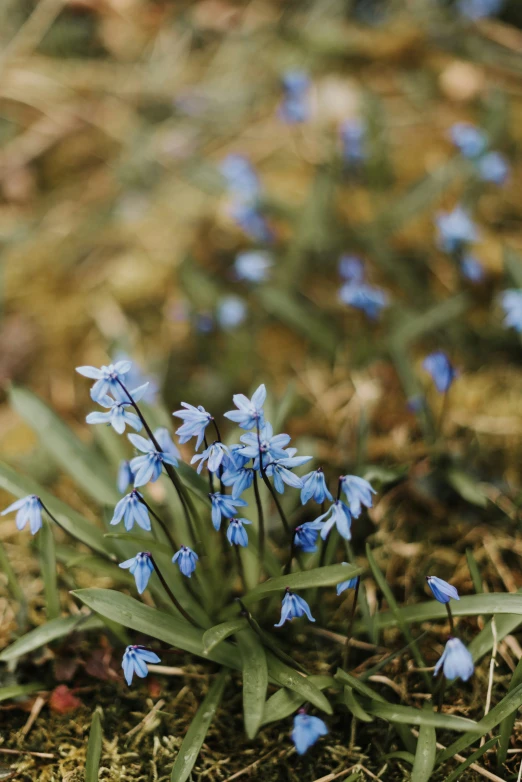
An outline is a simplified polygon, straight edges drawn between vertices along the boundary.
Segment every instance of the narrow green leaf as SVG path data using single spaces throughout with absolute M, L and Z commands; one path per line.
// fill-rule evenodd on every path
M 269 579 L 245 595 L 242 599 L 245 604 L 250 604 L 267 596 L 274 592 L 283 591 L 286 587 L 295 590 L 319 587 L 332 586 L 362 573 L 364 569 L 357 567 L 343 564 L 322 567 L 281 576 Z
M 420 727 L 414 763 L 412 771 L 411 782 L 429 782 L 434 768 L 437 750 L 436 743 L 436 732 L 434 727 L 428 724 L 424 724 Z M 424 704 L 423 712 L 431 712 L 430 704 Z
M 9 398 L 12 406 L 21 417 L 39 436 L 43 446 L 61 468 L 90 496 L 98 503 L 115 504 L 120 497 L 106 464 L 102 458 L 82 442 L 54 411 L 32 392 L 24 388 L 12 387 L 9 393 Z
M 33 684 L 19 685 L 13 685 L 0 688 L 0 702 L 3 701 L 20 697 L 30 694 L 37 691 L 43 690 L 46 688 L 40 683 L 31 683 Z
M 466 557 L 468 566 L 473 584 L 474 589 L 477 594 L 483 593 L 483 589 L 482 580 L 480 575 L 480 571 L 471 549 L 466 549 Z
M 281 688 L 265 702 L 261 726 L 276 721 L 281 720 L 295 713 L 306 700 L 300 693 L 283 688 Z M 321 675 L 310 675 L 309 680 L 317 689 L 322 690 L 329 688 L 336 687 L 337 683 L 333 677 Z
M 266 652 L 268 671 L 270 678 L 281 686 L 285 687 L 299 694 L 306 701 L 308 701 L 328 714 L 332 714 L 332 708 L 328 700 L 323 694 L 320 689 L 316 687 L 310 677 L 304 676 L 275 657 L 271 651 Z
M 50 523 L 47 518 L 43 518 L 43 522 L 38 537 L 38 544 L 40 559 L 40 567 L 44 586 L 44 590 L 46 610 L 47 617 L 50 621 L 60 616 L 60 600 L 57 581 L 56 558 L 54 539 Z
M 175 761 L 171 774 L 171 782 L 185 782 L 190 776 L 213 718 L 221 700 L 226 682 L 226 673 L 223 669 L 211 686 L 190 725 Z
M 393 751 L 395 752 L 388 753 L 382 756 L 382 760 L 389 760 L 393 759 L 402 760 L 408 763 L 413 766 L 415 760 L 415 756 L 412 753 L 404 751 Z
M 238 632 L 235 636 L 241 653 L 243 668 L 243 706 L 245 730 L 248 737 L 253 740 L 262 722 L 268 684 L 268 676 L 266 656 L 258 636 L 249 628 Z
M 246 619 L 241 616 L 231 620 L 214 626 L 205 631 L 203 637 L 204 655 L 208 654 L 213 648 L 235 633 L 245 629 L 248 627 L 248 623 Z
M 491 621 L 489 621 L 483 629 L 473 639 L 469 645 L 468 648 L 472 655 L 474 661 L 476 662 L 493 649 L 494 643 Z M 496 639 L 498 643 L 508 635 L 515 631 L 522 623 L 522 615 L 509 615 L 495 616 L 496 632 Z M 487 598 L 487 595 L 482 596 Z
M 363 701 L 364 708 L 368 713 L 390 722 L 396 722 L 408 725 L 423 725 L 462 732 L 468 732 L 475 731 L 473 736 L 477 736 L 478 725 L 475 721 L 453 715 L 418 709 L 411 707 L 392 704 L 379 701 Z
M 8 587 L 13 599 L 20 603 L 23 607 L 26 603 L 25 596 L 10 562 L 2 542 L 0 540 L 0 570 L 6 578 Z
M 489 750 L 495 745 L 498 740 L 498 737 L 494 737 L 488 741 L 481 747 L 473 753 L 452 772 L 443 782 L 458 782 L 462 779 L 462 775 L 466 769 L 478 760 Z
M 98 782 L 99 776 L 99 769 L 101 756 L 103 735 L 100 712 L 96 709 L 93 714 L 89 736 L 87 749 L 85 771 L 85 782 Z
M 348 710 L 358 719 L 364 722 L 373 722 L 373 717 L 368 714 L 363 708 L 357 699 L 351 687 L 346 684 L 343 689 L 343 700 Z
M 83 614 L 69 617 L 58 618 L 34 629 L 21 637 L 0 653 L 0 662 L 6 662 L 21 657 L 54 641 L 67 636 L 74 631 L 82 632 L 102 628 L 104 623 L 97 617 Z
M 132 543 L 142 547 L 140 550 L 146 551 L 150 551 L 154 554 L 156 552 L 160 552 L 168 556 L 172 557 L 172 549 L 169 545 L 161 543 L 153 538 L 126 532 L 127 533 L 105 533 L 104 538 L 119 540 L 123 541 L 127 543 Z
M 499 744 L 497 752 L 497 757 L 499 766 L 506 762 L 510 741 L 513 733 L 513 729 L 516 717 L 516 710 L 503 719 L 500 725 L 500 729 Z M 522 683 L 522 658 L 520 658 L 510 683 L 508 692 L 512 691 Z
M 522 259 L 519 253 L 509 247 L 505 247 L 503 257 L 505 269 L 513 281 L 514 286 L 518 288 L 522 288 Z
M 465 500 L 471 504 L 481 507 L 486 507 L 488 499 L 477 483 L 468 473 L 463 470 L 452 468 L 446 474 L 447 480 L 454 490 Z

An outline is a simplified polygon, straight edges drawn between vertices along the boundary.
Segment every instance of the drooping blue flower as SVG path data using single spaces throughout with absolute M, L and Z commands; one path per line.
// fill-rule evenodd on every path
M 311 460 L 311 456 L 290 456 L 282 459 L 278 459 L 266 466 L 266 475 L 273 477 L 274 487 L 280 494 L 284 493 L 284 484 L 294 488 L 302 489 L 303 485 L 303 480 L 290 471 L 292 469 L 301 466 Z M 295 449 L 287 449 L 291 451 Z
M 434 676 L 436 676 L 442 667 L 444 675 L 448 680 L 453 680 L 460 677 L 464 682 L 470 678 L 474 671 L 474 667 L 472 655 L 459 638 L 450 638 L 447 642 L 443 653 L 435 667 Z
M 164 453 L 172 457 L 178 461 L 181 457 L 179 450 L 173 441 L 167 428 L 165 427 L 159 427 L 153 433 L 162 453 Z
M 496 151 L 491 151 L 480 158 L 477 162 L 477 167 L 480 178 L 484 181 L 501 186 L 507 179 L 510 170 L 509 165 L 505 157 L 500 153 Z
M 305 523 L 296 527 L 294 531 L 294 545 L 306 553 L 315 553 L 317 549 L 316 543 L 318 535 L 318 531 L 315 529 L 310 527 L 310 523 Z
M 217 321 L 221 328 L 227 331 L 236 329 L 244 322 L 247 316 L 247 305 L 243 299 L 234 295 L 229 295 L 221 298 L 218 303 L 216 315 Z
M 301 501 L 304 506 L 312 497 L 319 505 L 327 500 L 333 501 L 333 497 L 327 487 L 324 474 L 322 468 L 318 469 L 309 473 L 302 477 L 303 487 L 301 491 Z
M 514 328 L 517 332 L 522 333 L 522 289 L 508 289 L 500 294 L 500 302 L 505 314 L 504 326 Z
M 457 375 L 457 372 L 451 363 L 446 353 L 442 351 L 435 351 L 427 356 L 424 360 L 422 366 L 431 376 L 438 392 L 441 393 L 446 393 L 449 389 Z
M 448 603 L 450 599 L 460 600 L 460 599 L 456 588 L 442 579 L 432 576 L 427 576 L 426 580 L 436 600 L 443 604 Z
M 441 212 L 436 216 L 435 220 L 438 231 L 438 242 L 441 249 L 448 254 L 457 254 L 462 252 L 468 244 L 475 243 L 478 239 L 478 231 L 469 214 L 461 205 L 457 205 L 454 210 L 448 213 Z
M 350 166 L 359 166 L 367 159 L 366 144 L 366 124 L 359 119 L 353 118 L 343 122 L 340 127 L 340 134 L 343 160 Z
M 152 405 L 156 402 L 159 390 L 159 384 L 156 376 L 144 373 L 140 367 L 134 362 L 132 362 L 131 370 L 126 375 L 126 386 L 133 388 L 147 385 L 146 390 L 142 397 L 143 401 Z M 123 351 L 118 351 L 114 356 L 114 362 L 129 361 L 130 357 Z
M 142 594 L 146 589 L 150 576 L 154 570 L 154 567 L 152 563 L 150 552 L 139 552 L 136 556 L 119 564 L 119 567 L 123 569 L 129 569 L 129 572 L 134 576 L 138 593 Z
M 291 736 L 297 752 L 299 755 L 303 755 L 313 745 L 314 745 L 320 736 L 327 735 L 329 731 L 324 721 L 317 717 L 308 715 L 302 708 L 294 717 L 294 724 Z
M 386 292 L 378 287 L 372 286 L 366 283 L 350 282 L 342 286 L 339 292 L 339 296 L 342 302 L 347 305 L 364 312 L 369 319 L 376 320 L 379 318 L 381 311 L 389 305 L 389 298 Z
M 138 432 L 142 429 L 142 424 L 138 416 L 127 409 L 131 407 L 130 401 L 122 401 L 118 399 L 114 399 L 107 395 L 98 397 L 94 400 L 100 405 L 108 410 L 108 412 L 91 412 L 85 417 L 88 424 L 110 424 L 118 434 L 124 434 L 127 425 Z M 136 402 L 141 399 L 146 390 L 146 385 L 130 392 Z
M 270 270 L 274 263 L 272 256 L 266 252 L 254 250 L 243 252 L 238 254 L 234 262 L 234 268 L 236 279 L 256 284 L 264 282 L 268 279 Z
M 136 645 L 132 645 L 127 647 L 123 656 L 122 666 L 127 684 L 131 686 L 134 674 L 141 678 L 145 678 L 148 674 L 148 670 L 147 663 L 157 664 L 161 662 L 160 658 L 153 652 Z
M 218 493 L 210 493 L 209 496 L 212 508 L 211 515 L 213 525 L 216 530 L 219 530 L 221 526 L 222 517 L 229 518 L 234 517 L 236 513 L 236 508 L 247 506 L 246 501 L 238 498 L 235 499 L 231 496 Z
M 97 402 L 100 397 L 104 397 L 107 393 L 111 393 L 114 398 L 124 402 L 129 399 L 121 387 L 119 382 L 125 383 L 125 375 L 129 373 L 132 367 L 132 361 L 125 360 L 99 368 L 88 366 L 77 367 L 76 371 L 83 376 L 87 377 L 96 381 L 91 389 L 91 398 Z
M 147 508 L 141 501 L 139 493 L 135 490 L 133 490 L 119 501 L 116 506 L 110 524 L 116 526 L 123 518 L 125 529 L 129 532 L 131 530 L 135 522 L 143 529 L 147 531 L 151 531 L 151 524 Z
M 256 432 L 250 432 L 241 436 L 240 439 L 244 446 L 237 452 L 246 457 L 255 460 L 254 465 L 255 469 L 259 469 L 259 454 L 262 453 L 263 463 L 265 467 L 269 462 L 286 458 L 288 455 L 285 449 L 291 439 L 289 435 L 283 434 L 274 435 L 272 425 L 266 421 L 259 434 L 259 440 Z
M 129 485 L 133 484 L 134 478 L 133 472 L 130 467 L 130 462 L 126 460 L 122 460 L 119 465 L 117 479 L 117 487 L 120 493 L 124 493 Z
M 252 485 L 254 477 L 254 469 L 245 466 L 237 468 L 230 466 L 222 474 L 221 479 L 224 485 L 228 487 L 232 486 L 232 491 L 231 495 L 233 500 L 239 498 L 242 493 Z
M 177 563 L 182 574 L 189 578 L 196 568 L 196 563 L 199 558 L 197 554 L 193 550 L 183 544 L 173 557 L 172 562 L 176 564 Z
M 231 518 L 227 532 L 227 538 L 231 546 L 232 545 L 238 545 L 244 547 L 248 547 L 248 537 L 247 532 L 244 526 L 252 523 L 245 518 Z
M 267 244 L 271 244 L 274 238 L 274 234 L 265 217 L 261 212 L 257 203 L 252 203 L 236 200 L 229 205 L 228 210 L 230 217 L 249 238 L 256 242 Z
M 461 269 L 462 275 L 472 283 L 479 283 L 484 279 L 485 273 L 482 264 L 473 256 L 469 254 L 465 254 L 461 261 Z
M 226 181 L 228 191 L 239 198 L 246 200 L 256 200 L 260 193 L 261 189 L 258 176 L 250 161 L 245 157 L 239 154 L 230 154 L 221 163 L 220 170 Z
M 184 409 L 176 411 L 172 415 L 181 419 L 185 422 L 176 430 L 176 434 L 179 436 L 181 445 L 187 442 L 193 437 L 197 437 L 195 450 L 197 451 L 204 439 L 206 427 L 213 420 L 213 416 L 209 413 L 200 405 L 196 407 L 187 403 L 183 402 L 181 404 Z
M 229 453 L 227 446 L 218 441 L 215 441 L 200 454 L 195 454 L 191 460 L 191 464 L 198 462 L 197 472 L 200 474 L 204 464 L 207 463 L 207 467 L 209 471 L 214 473 L 219 469 L 225 458 Z
M 363 283 L 365 275 L 363 263 L 358 257 L 345 254 L 339 259 L 338 267 L 339 273 L 342 279 L 349 282 Z
M 292 592 L 287 588 L 282 602 L 281 617 L 279 622 L 273 626 L 280 627 L 287 621 L 306 615 L 310 622 L 315 622 L 315 619 L 312 617 L 309 605 L 303 598 Z
M 321 537 L 324 541 L 335 524 L 340 535 L 347 540 L 351 540 L 351 514 L 347 505 L 340 500 L 335 500 L 327 511 L 309 524 L 315 529 L 320 530 Z
M 297 124 L 305 122 L 309 119 L 310 111 L 309 99 L 310 81 L 309 77 L 304 71 L 292 70 L 285 73 L 282 78 L 282 84 L 284 92 L 283 98 L 278 110 L 278 114 L 281 120 L 288 124 Z
M 262 427 L 264 423 L 264 415 L 263 406 L 266 399 L 266 389 L 264 384 L 261 384 L 249 400 L 244 394 L 234 394 L 233 401 L 238 409 L 227 412 L 224 414 L 226 418 L 236 423 L 243 429 L 250 430 L 257 426 Z M 238 447 L 238 454 L 241 455 L 241 451 Z
M 363 506 L 367 508 L 371 508 L 373 503 L 372 498 L 372 494 L 376 494 L 376 492 L 368 481 L 357 476 L 351 475 L 340 476 L 341 486 L 349 505 L 351 515 L 356 518 L 360 515 Z
M 355 576 L 355 577 L 340 583 L 336 586 L 337 595 L 339 595 L 348 589 L 354 589 L 357 587 L 359 580 L 359 576 Z
M 501 9 L 504 3 L 504 0 L 457 0 L 457 7 L 462 16 L 474 21 L 497 14 Z
M 29 495 L 14 502 L 1 512 L 2 516 L 17 510 L 16 517 L 16 526 L 18 530 L 22 530 L 29 521 L 30 533 L 34 536 L 42 526 L 42 506 L 39 497 L 35 495 Z
M 488 143 L 488 138 L 485 132 L 470 123 L 464 122 L 457 122 L 451 128 L 449 134 L 452 141 L 464 156 L 470 159 L 475 159 L 482 155 L 486 150 Z
M 161 451 L 157 451 L 153 443 L 149 440 L 139 435 L 131 434 L 127 436 L 135 447 L 145 455 L 133 458 L 130 463 L 131 468 L 135 476 L 134 481 L 135 489 L 149 482 L 154 482 L 160 477 L 164 463 L 165 464 L 177 466 L 178 460 L 170 454 Z
M 244 446 L 240 443 L 228 445 L 229 450 L 229 454 L 227 457 L 226 465 L 226 469 L 238 469 L 245 466 L 250 460 L 250 458 L 244 456 L 241 452 Z

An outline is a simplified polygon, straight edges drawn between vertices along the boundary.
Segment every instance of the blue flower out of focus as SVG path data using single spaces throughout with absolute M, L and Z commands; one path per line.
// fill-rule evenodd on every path
M 180 403 L 184 409 L 176 411 L 172 415 L 181 419 L 185 422 L 175 431 L 180 439 L 180 443 L 183 444 L 189 441 L 193 437 L 197 438 L 195 449 L 197 451 L 204 439 L 206 428 L 213 418 L 201 405 L 197 407 L 184 402 Z
M 225 330 L 233 330 L 239 327 L 245 321 L 247 314 L 247 307 L 245 301 L 239 297 L 233 295 L 229 295 L 222 298 L 218 303 L 216 316 L 218 324 Z
M 282 84 L 284 92 L 283 98 L 278 110 L 278 114 L 281 120 L 289 124 L 297 124 L 305 122 L 309 119 L 310 113 L 309 99 L 310 81 L 309 77 L 304 71 L 292 70 L 285 73 L 282 78 Z
M 462 275 L 472 283 L 479 283 L 484 279 L 485 275 L 484 269 L 481 263 L 473 256 L 467 253 L 461 260 L 461 269 Z
M 139 387 L 143 385 L 147 386 L 146 390 L 141 399 L 147 403 L 153 405 L 157 400 L 159 388 L 157 379 L 154 375 L 145 374 L 135 362 L 132 362 L 131 370 L 126 375 L 126 385 L 133 387 Z M 123 351 L 118 351 L 113 358 L 115 363 L 122 361 L 130 360 L 129 356 Z
M 505 326 L 514 328 L 517 332 L 522 333 L 522 289 L 509 289 L 500 294 L 500 302 L 505 314 L 504 326 Z
M 292 473 L 291 469 L 302 465 L 311 460 L 311 456 L 291 456 L 276 460 L 267 466 L 266 470 L 266 474 L 273 477 L 274 487 L 280 494 L 284 493 L 284 484 L 294 488 L 302 489 L 303 485 L 302 479 Z M 287 449 L 291 451 L 295 449 Z
M 357 476 L 350 475 L 340 476 L 341 487 L 348 501 L 351 515 L 356 518 L 360 515 L 363 506 L 367 508 L 371 508 L 373 503 L 372 494 L 376 494 L 376 492 L 368 481 Z
M 230 518 L 235 516 L 237 507 L 247 506 L 246 501 L 238 498 L 234 498 L 230 496 L 217 493 L 210 493 L 209 497 L 211 501 L 211 515 L 213 526 L 218 532 L 221 526 L 222 517 Z
M 301 501 L 304 506 L 312 497 L 318 504 L 322 504 L 327 499 L 332 502 L 333 498 L 327 487 L 324 474 L 322 468 L 316 470 L 308 473 L 302 479 Z
M 435 351 L 427 356 L 424 360 L 422 366 L 431 376 L 436 388 L 439 393 L 446 393 L 449 389 L 457 375 L 456 371 L 452 365 L 446 353 L 442 351 Z
M 249 160 L 244 156 L 237 154 L 229 154 L 222 162 L 220 167 L 221 173 L 226 181 L 228 191 L 232 194 L 244 200 L 251 201 L 257 199 L 261 190 L 258 175 Z
M 181 457 L 179 450 L 172 440 L 169 431 L 166 427 L 158 427 L 153 433 L 156 441 L 160 447 L 161 452 L 170 456 L 177 460 Z
M 18 530 L 22 530 L 29 521 L 30 533 L 34 535 L 38 532 L 42 525 L 42 506 L 39 497 L 35 495 L 29 495 L 14 502 L 0 513 L 2 516 L 12 512 L 16 511 L 16 526 Z
M 178 565 L 180 572 L 187 577 L 190 578 L 196 567 L 196 563 L 199 558 L 197 554 L 193 550 L 186 546 L 181 546 L 172 559 L 173 563 Z
M 127 409 L 132 406 L 130 402 L 113 399 L 107 395 L 103 396 L 99 396 L 94 400 L 100 405 L 108 409 L 108 412 L 91 412 L 86 417 L 87 424 L 110 424 L 118 434 L 123 434 L 127 425 L 138 432 L 142 429 L 142 424 L 138 416 Z M 140 401 L 147 388 L 147 383 L 145 385 L 130 392 L 135 402 Z
M 453 211 L 446 213 L 440 213 L 436 216 L 435 220 L 438 231 L 438 242 L 441 249 L 449 254 L 458 254 L 462 252 L 468 244 L 476 242 L 478 238 L 478 231 L 469 214 L 462 206 L 458 205 Z
M 248 547 L 248 537 L 247 532 L 244 526 L 252 523 L 245 518 L 233 518 L 230 522 L 227 531 L 227 538 L 231 546 L 232 545 L 236 545 L 244 547 Z
M 355 118 L 344 121 L 340 127 L 340 136 L 342 148 L 342 156 L 344 161 L 347 165 L 356 167 L 361 165 L 368 156 L 365 149 L 366 141 L 366 125 L 360 120 Z
M 259 467 L 259 455 L 261 452 L 264 467 L 271 461 L 286 458 L 288 455 L 284 449 L 289 444 L 291 437 L 287 434 L 282 433 L 274 436 L 272 425 L 267 421 L 260 431 L 259 440 L 258 439 L 257 433 L 248 433 L 241 436 L 240 439 L 244 446 L 237 452 L 241 455 L 255 460 L 254 466 L 257 470 Z
M 149 440 L 139 435 L 131 434 L 128 437 L 131 443 L 140 451 L 146 455 L 138 456 L 131 460 L 130 466 L 135 476 L 134 485 L 136 488 L 146 484 L 150 481 L 154 482 L 160 477 L 164 463 L 165 464 L 177 466 L 178 462 L 177 458 L 168 453 L 161 451 L 157 451 L 153 443 Z
M 477 163 L 477 169 L 481 179 L 486 182 L 498 185 L 502 185 L 506 180 L 509 174 L 509 165 L 505 157 L 500 153 L 496 151 L 491 151 L 483 156 Z
M 231 495 L 233 500 L 239 498 L 242 493 L 252 485 L 254 477 L 254 472 L 253 468 L 244 467 L 236 467 L 231 465 L 222 473 L 221 480 L 226 487 L 232 486 L 232 491 Z
M 432 576 L 427 576 L 426 580 L 434 596 L 437 601 L 444 604 L 449 602 L 452 599 L 459 600 L 460 599 L 456 588 L 442 579 Z
M 110 392 L 114 398 L 123 401 L 128 401 L 128 397 L 121 387 L 120 382 L 125 383 L 125 375 L 131 371 L 133 362 L 126 360 L 98 368 L 90 366 L 77 367 L 76 370 L 81 375 L 96 381 L 91 389 L 91 398 L 96 401 Z
M 160 658 L 153 652 L 142 648 L 138 646 L 128 646 L 125 651 L 122 661 L 122 666 L 126 682 L 130 686 L 132 683 L 134 673 L 141 678 L 145 678 L 148 674 L 148 670 L 147 663 L 155 664 L 161 662 Z
M 379 318 L 381 311 L 389 305 L 389 298 L 386 292 L 378 287 L 372 286 L 366 283 L 360 283 L 355 282 L 349 282 L 342 286 L 339 292 L 339 296 L 342 302 L 347 305 L 364 312 L 369 319 L 376 320 Z
M 338 270 L 342 279 L 349 282 L 363 283 L 365 275 L 363 263 L 358 257 L 344 254 L 346 255 L 342 255 L 338 263 Z
M 320 530 L 321 537 L 324 541 L 335 524 L 340 536 L 347 540 L 351 540 L 351 514 L 347 505 L 339 500 L 335 500 L 328 510 L 314 521 L 310 523 L 313 528 Z
M 464 156 L 470 159 L 477 158 L 484 153 L 488 145 L 488 138 L 486 133 L 470 123 L 464 122 L 458 122 L 451 127 L 449 135 L 452 141 Z
M 134 475 L 130 467 L 130 462 L 126 460 L 122 460 L 119 465 L 117 479 L 117 488 L 121 494 L 125 493 L 125 492 L 129 485 L 133 484 L 134 480 Z
M 262 427 L 264 424 L 264 415 L 263 406 L 266 399 L 266 388 L 264 384 L 261 384 L 249 400 L 244 394 L 234 394 L 233 401 L 238 409 L 227 412 L 224 414 L 226 418 L 236 423 L 243 429 L 250 430 L 257 426 Z
M 317 549 L 316 543 L 318 535 L 318 531 L 312 527 L 311 528 L 309 523 L 305 523 L 305 524 L 297 526 L 294 531 L 294 545 L 305 553 L 315 553 Z
M 457 7 L 461 14 L 471 20 L 475 21 L 496 14 L 501 10 L 505 0 L 458 0 Z
M 119 567 L 123 569 L 129 569 L 129 572 L 134 576 L 138 593 L 142 594 L 146 589 L 150 576 L 154 570 L 154 567 L 152 563 L 150 552 L 139 552 L 136 556 L 119 564 Z
M 210 472 L 216 472 L 229 454 L 228 448 L 222 443 L 215 441 L 200 454 L 195 454 L 191 460 L 191 465 L 199 461 L 197 472 L 200 474 L 204 464 L 207 463 L 207 467 Z
M 316 622 L 312 615 L 308 604 L 304 599 L 292 592 L 288 588 L 282 602 L 281 617 L 279 622 L 273 626 L 280 627 L 287 621 L 306 615 L 310 622 Z
M 131 530 L 135 522 L 143 529 L 147 531 L 151 531 L 151 524 L 148 512 L 146 506 L 141 502 L 139 493 L 133 490 L 119 501 L 116 506 L 114 512 L 110 525 L 117 525 L 123 518 L 126 531 Z
M 234 268 L 236 279 L 252 283 L 260 283 L 264 282 L 268 279 L 270 270 L 274 263 L 270 254 L 262 251 L 251 250 L 246 252 L 239 253 L 234 262 Z
M 234 201 L 229 207 L 228 211 L 230 216 L 233 220 L 249 238 L 256 242 L 268 244 L 272 243 L 274 236 L 273 232 L 263 214 L 262 215 L 257 204 Z
M 460 678 L 466 682 L 472 675 L 474 671 L 474 667 L 472 655 L 459 638 L 450 638 L 447 642 L 443 653 L 435 667 L 434 676 L 438 675 L 441 666 L 445 677 L 449 680 Z
M 299 755 L 303 755 L 320 737 L 328 734 L 328 729 L 324 721 L 317 717 L 308 715 L 304 710 L 300 710 L 294 718 L 294 724 L 291 736 L 297 752 Z

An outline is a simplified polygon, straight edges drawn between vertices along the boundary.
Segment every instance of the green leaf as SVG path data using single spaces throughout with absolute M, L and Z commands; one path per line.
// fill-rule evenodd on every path
M 507 247 L 504 250 L 503 260 L 506 271 L 513 281 L 514 286 L 518 288 L 522 288 L 522 259 L 519 253 L 511 248 Z
M 348 710 L 358 719 L 364 722 L 372 722 L 373 718 L 365 711 L 357 699 L 351 687 L 346 684 L 343 689 L 343 700 Z
M 468 566 L 473 584 L 474 589 L 477 594 L 483 593 L 483 589 L 482 580 L 480 575 L 480 571 L 471 549 L 466 549 L 466 557 Z
M 292 590 L 304 589 L 325 586 L 332 586 L 358 575 L 363 572 L 363 568 L 347 565 L 331 565 L 281 576 L 269 579 L 245 595 L 242 599 L 245 604 L 249 604 L 261 599 L 275 592 L 284 591 L 287 586 Z
M 266 656 L 263 648 L 256 634 L 250 628 L 236 632 L 236 638 L 241 653 L 243 668 L 243 706 L 245 730 L 248 737 L 253 740 L 262 722 L 268 684 L 268 676 Z
M 489 750 L 495 745 L 498 740 L 498 737 L 494 737 L 473 753 L 452 772 L 443 782 L 458 782 L 462 779 L 462 775 L 466 769 L 478 760 Z
M 492 650 L 495 642 L 493 636 L 491 620 L 473 639 L 469 645 L 468 648 L 475 662 L 482 658 L 486 654 Z M 495 616 L 496 632 L 496 641 L 498 643 L 515 630 L 522 624 L 522 615 L 505 615 L 501 616 Z M 487 598 L 487 595 L 482 596 Z
M 82 442 L 51 408 L 29 390 L 13 386 L 8 394 L 12 406 L 20 416 L 39 436 L 43 446 L 61 468 L 91 497 L 98 503 L 115 504 L 120 497 L 106 464 L 102 458 Z
M 48 620 L 53 620 L 60 616 L 60 600 L 57 581 L 56 558 L 54 539 L 50 524 L 47 518 L 43 518 L 42 528 L 40 529 L 38 537 L 38 544 L 40 559 L 40 567 L 43 579 L 46 610 Z
M 171 782 L 185 782 L 190 776 L 211 723 L 222 697 L 226 681 L 226 672 L 222 670 L 210 688 L 192 721 L 176 758 L 171 774 Z
M 156 552 L 160 552 L 168 556 L 172 557 L 172 549 L 169 545 L 161 543 L 152 537 L 149 538 L 136 534 L 129 533 L 105 533 L 104 538 L 117 540 L 121 540 L 127 543 L 132 543 L 142 547 L 140 550 L 146 551 L 150 551 L 154 554 Z
M 499 766 L 506 762 L 511 737 L 513 733 L 513 729 L 516 717 L 516 711 L 514 711 L 503 719 L 500 725 L 500 729 L 499 744 L 497 752 L 497 757 Z M 520 658 L 510 683 L 508 692 L 512 691 L 522 683 L 522 658 Z
M 332 708 L 329 702 L 322 692 L 313 683 L 310 677 L 304 676 L 290 667 L 274 656 L 272 652 L 267 652 L 267 658 L 268 672 L 273 681 L 280 685 L 296 692 L 306 701 L 308 701 L 328 714 L 332 714 Z
M 486 507 L 488 501 L 486 496 L 480 488 L 476 480 L 463 470 L 454 468 L 449 470 L 446 474 L 448 482 L 457 493 L 464 499 L 471 504 L 481 507 Z
M 408 725 L 423 725 L 462 732 L 469 732 L 474 730 L 476 737 L 479 723 L 469 719 L 448 714 L 434 712 L 430 710 L 422 710 L 411 707 L 392 704 L 379 701 L 364 701 L 363 706 L 368 713 L 390 722 L 396 722 Z
M 299 707 L 307 700 L 297 692 L 289 690 L 285 688 L 281 688 L 265 702 L 261 726 L 276 721 L 281 720 L 295 713 Z M 318 675 L 312 675 L 307 678 L 317 689 L 322 690 L 338 686 L 335 680 L 331 676 Z
M 1 688 L 0 689 L 0 702 L 6 700 L 21 697 L 37 691 L 43 690 L 46 688 L 40 683 L 31 683 L 33 684 L 19 685 L 13 685 Z
M 204 655 L 208 654 L 213 648 L 235 633 L 245 629 L 248 627 L 248 623 L 246 619 L 241 616 L 231 620 L 214 626 L 205 631 L 203 637 Z
M 392 759 L 402 760 L 408 763 L 413 766 L 415 760 L 415 756 L 412 753 L 404 751 L 395 751 L 386 754 L 382 756 L 382 761 Z
M 2 542 L 0 540 L 0 572 L 2 572 L 7 580 L 8 587 L 12 597 L 24 607 L 26 604 L 25 596 L 10 562 Z
M 84 614 L 56 619 L 36 628 L 18 639 L 0 653 L 0 662 L 6 662 L 21 657 L 54 641 L 67 636 L 74 631 L 86 631 L 103 628 L 103 622 L 97 617 Z
M 102 736 L 103 738 L 101 719 L 100 713 L 97 708 L 93 713 L 87 749 L 85 771 L 85 782 L 98 782 L 99 776 L 99 770 L 102 747 Z
M 420 728 L 415 757 L 411 778 L 411 782 L 429 782 L 434 768 L 437 750 L 436 743 L 436 732 L 434 727 L 424 723 Z M 427 702 L 424 706 L 423 711 L 432 711 L 430 706 Z

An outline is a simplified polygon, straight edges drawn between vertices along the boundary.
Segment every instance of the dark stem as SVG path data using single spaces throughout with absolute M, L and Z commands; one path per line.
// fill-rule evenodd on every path
M 278 496 L 268 478 L 262 469 L 261 474 L 264 482 L 271 494 L 279 514 L 285 530 L 289 538 L 292 534 L 291 527 L 281 506 Z
M 85 543 L 83 540 L 65 528 L 49 510 L 39 497 L 38 497 L 40 504 L 42 508 L 47 514 L 53 522 L 67 534 L 81 543 L 88 546 L 98 556 L 112 563 L 117 562 L 117 558 L 113 555 L 112 556 L 101 552 Z
M 258 529 L 259 553 L 261 564 L 263 564 L 265 543 L 265 533 L 264 514 L 259 489 L 258 479 L 256 470 L 253 474 L 253 484 L 258 516 Z
M 169 542 L 172 548 L 174 553 L 176 553 L 179 547 L 177 545 L 173 537 L 164 521 L 159 517 L 151 507 L 140 493 L 136 491 L 136 493 L 141 503 L 146 507 L 148 511 L 158 523 L 161 527 Z
M 235 553 L 237 564 L 238 570 L 242 584 L 244 593 L 247 591 L 247 587 L 244 570 L 243 565 L 241 558 L 240 552 L 240 548 L 237 544 L 233 544 L 233 548 L 235 549 Z
M 214 494 L 215 489 L 214 491 L 213 473 L 207 468 L 208 475 L 210 494 Z M 205 449 L 208 449 L 208 442 L 206 436 L 204 436 L 204 441 Z
M 348 624 L 346 638 L 343 650 L 343 669 L 347 671 L 350 649 L 350 641 L 352 634 L 354 620 L 358 599 L 360 581 L 360 577 L 357 577 L 357 582 L 354 593 L 351 612 Z
M 294 529 L 292 536 L 291 542 L 290 553 L 288 561 L 283 572 L 284 575 L 290 574 L 292 562 L 295 554 L 295 545 L 296 529 Z
M 225 487 L 222 481 L 223 468 L 221 464 L 217 473 L 220 483 L 220 493 L 224 495 L 225 493 Z M 218 440 L 219 442 L 223 442 L 221 438 L 220 432 L 216 421 L 214 417 L 212 417 L 212 422 L 214 426 Z
M 455 633 L 455 628 L 454 621 L 451 609 L 448 601 L 445 605 L 448 616 L 450 627 L 450 634 L 452 637 Z
M 437 437 L 442 437 L 443 433 L 443 427 L 448 405 L 449 388 L 444 392 L 441 406 L 436 431 Z
M 152 555 L 150 555 L 150 559 L 153 566 L 161 582 L 163 587 L 168 595 L 171 601 L 176 608 L 180 613 L 189 623 L 198 628 L 200 627 L 197 624 L 190 616 L 181 605 L 177 599 L 168 585 L 165 579 Z
M 219 442 L 223 442 L 221 438 L 220 432 L 216 421 L 214 417 L 212 417 L 212 422 L 216 432 L 217 437 Z
M 341 496 L 342 486 L 342 477 L 340 477 L 338 483 L 338 487 L 336 500 L 339 501 Z

